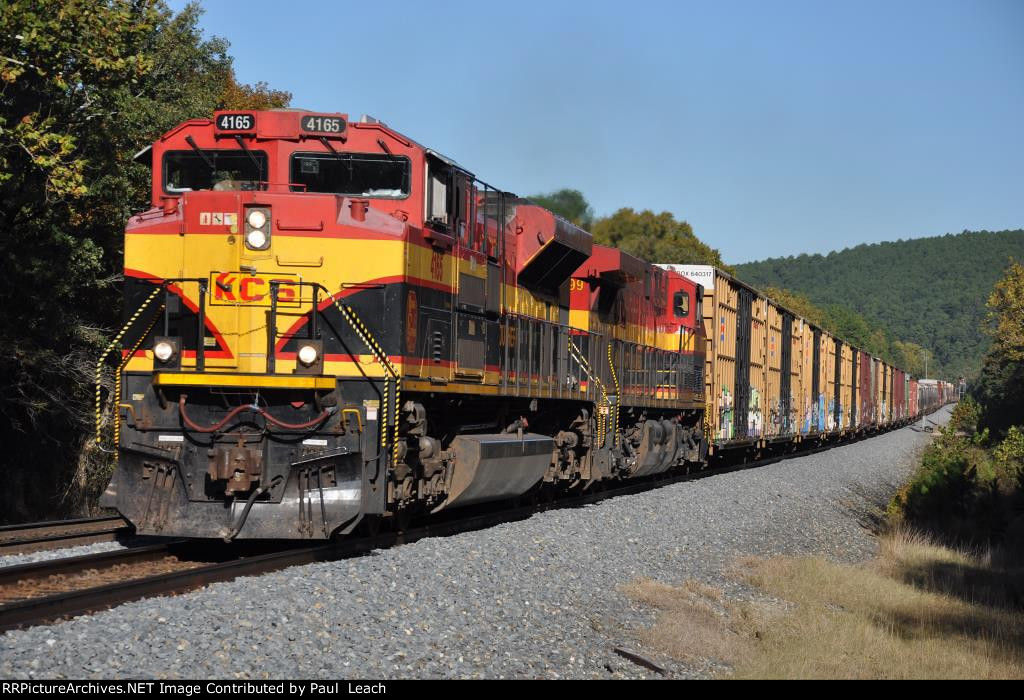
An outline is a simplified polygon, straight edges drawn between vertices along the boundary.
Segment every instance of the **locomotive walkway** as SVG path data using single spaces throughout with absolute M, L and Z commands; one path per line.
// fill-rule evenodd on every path
M 730 472 L 581 507 L 552 510 L 483 530 L 427 539 L 365 556 L 292 568 L 253 578 L 243 578 L 172 598 L 151 598 L 59 624 L 8 632 L 0 636 L 0 676 L 9 678 L 210 676 L 509 677 L 649 677 L 656 674 L 614 653 L 617 646 L 633 649 L 663 665 L 672 677 L 702 675 L 708 669 L 687 667 L 645 652 L 636 642 L 637 631 L 653 622 L 653 612 L 630 601 L 619 588 L 643 576 L 670 584 L 694 577 L 725 589 L 727 595 L 746 596 L 746 590 L 724 573 L 736 556 L 819 553 L 845 562 L 870 558 L 875 545 L 857 521 L 867 501 L 884 501 L 911 471 L 916 451 L 932 438 L 906 427 L 868 440 L 750 470 Z M 930 418 L 940 424 L 948 418 L 948 407 Z

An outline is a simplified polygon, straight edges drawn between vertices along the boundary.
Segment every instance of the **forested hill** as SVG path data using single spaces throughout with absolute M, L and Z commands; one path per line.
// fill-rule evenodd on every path
M 996 281 L 1001 278 L 1010 258 L 1024 262 L 1024 230 L 994 232 L 980 231 L 911 240 L 862 245 L 825 255 L 800 255 L 735 265 L 736 276 L 754 286 L 773 286 L 800 292 L 818 306 L 842 305 L 883 326 L 892 336 L 932 349 L 940 373 L 950 376 L 977 374 L 989 339 L 979 330 L 986 314 L 985 303 Z

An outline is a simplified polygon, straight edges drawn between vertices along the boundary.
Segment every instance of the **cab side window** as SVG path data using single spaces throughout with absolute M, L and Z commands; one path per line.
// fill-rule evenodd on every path
M 690 296 L 688 292 L 684 291 L 677 291 L 673 297 L 673 313 L 676 318 L 685 318 L 689 316 L 690 310 Z
M 467 214 L 469 194 L 469 182 L 464 172 L 435 157 L 428 157 L 427 164 L 426 222 L 434 229 L 458 237 L 463 245 L 470 245 L 470 236 L 472 232 L 467 226 Z
M 427 176 L 426 221 L 435 228 L 446 232 L 450 231 L 451 224 L 449 191 L 452 177 L 451 168 L 435 159 L 429 157 Z

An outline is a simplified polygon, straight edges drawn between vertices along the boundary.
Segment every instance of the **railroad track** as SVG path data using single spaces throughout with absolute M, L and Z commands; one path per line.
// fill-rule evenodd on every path
M 192 542 L 177 540 L 129 549 L 0 568 L 0 631 L 30 626 L 95 612 L 142 598 L 183 593 L 214 583 L 272 572 L 294 566 L 348 558 L 434 536 L 446 536 L 520 520 L 547 509 L 578 507 L 610 498 L 638 493 L 667 485 L 767 465 L 796 455 L 778 455 L 759 460 L 711 470 L 631 481 L 615 487 L 518 507 L 473 507 L 402 531 L 350 538 L 315 546 L 299 547 L 277 543 L 278 551 L 259 551 L 257 543 Z M 800 451 L 801 456 L 827 449 L 823 447 Z
M 133 530 L 122 517 L 115 516 L 43 522 L 0 527 L 0 556 L 27 553 L 51 549 L 116 540 L 131 535 Z
M 814 454 L 833 447 L 825 444 L 804 449 L 685 474 L 671 474 L 627 481 L 614 487 L 565 496 L 552 501 L 517 506 L 486 504 L 446 513 L 439 518 L 401 531 L 367 536 L 351 536 L 339 541 L 298 548 L 291 542 L 266 543 L 238 541 L 229 545 L 212 541 L 195 542 L 175 540 L 118 551 L 60 559 L 0 569 L 0 631 L 31 626 L 107 609 L 128 602 L 154 596 L 180 594 L 214 583 L 263 574 L 305 564 L 349 558 L 380 549 L 414 542 L 427 537 L 447 536 L 523 519 L 548 509 L 580 507 L 606 499 L 638 493 L 673 484 L 772 464 L 786 459 Z M 266 552 L 268 546 L 278 550 Z

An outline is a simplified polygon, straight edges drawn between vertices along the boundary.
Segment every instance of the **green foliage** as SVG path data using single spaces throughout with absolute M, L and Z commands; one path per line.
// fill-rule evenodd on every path
M 586 230 L 590 230 L 594 220 L 594 213 L 592 208 L 579 190 L 565 188 L 544 194 L 536 194 L 527 198 L 533 202 L 555 213 L 574 224 Z
M 1004 277 L 996 283 L 986 303 L 988 309 L 986 331 L 993 338 L 990 353 L 1001 361 L 1010 362 L 1024 362 L 1024 266 L 1014 261 L 1008 267 Z
M 823 307 L 836 303 L 862 315 L 872 327 L 883 329 L 886 335 L 935 351 L 935 359 L 929 363 L 928 376 L 956 377 L 977 374 L 989 340 L 978 328 L 985 316 L 984 303 L 1010 257 L 1024 260 L 1024 230 L 993 232 L 983 231 L 876 244 L 865 244 L 826 255 L 801 255 L 736 265 L 737 275 L 754 286 L 777 286 L 806 294 L 812 302 Z
M 933 534 L 944 540 L 957 544 L 995 544 L 1019 537 L 1024 530 L 1024 525 L 1018 513 L 1022 500 L 1022 466 L 1024 458 L 1024 433 L 1017 429 L 993 451 L 982 446 L 983 440 L 956 434 L 952 428 L 946 428 L 925 451 L 919 467 L 911 479 L 899 492 L 889 506 L 890 515 L 896 521 Z
M 993 454 L 998 461 L 1005 466 L 1019 470 L 1024 463 L 1024 429 L 1012 425 L 1003 441 L 994 449 Z
M 978 472 L 975 466 L 978 458 L 968 440 L 944 434 L 937 444 L 930 446 L 924 454 L 920 466 L 911 481 L 901 489 L 890 506 L 891 510 L 920 526 L 933 526 L 952 513 L 961 516 L 966 512 L 968 496 L 974 491 Z
M 288 107 L 292 96 L 289 92 L 271 89 L 265 82 L 260 81 L 253 85 L 238 83 L 232 70 L 223 88 L 220 97 L 220 108 L 225 109 L 250 110 L 264 110 Z
M 1014 425 L 1024 423 L 1024 265 L 1014 262 L 1007 267 L 1004 277 L 995 284 L 987 302 L 988 312 L 983 330 L 992 337 L 992 345 L 985 357 L 982 371 L 972 390 L 985 409 L 980 423 L 1000 435 Z
M 981 405 L 970 396 L 965 396 L 954 408 L 951 417 L 950 423 L 954 428 L 965 432 L 969 434 L 974 433 L 980 421 L 982 409 Z
M 88 483 L 97 456 L 79 453 L 91 428 L 94 361 L 119 321 L 123 228 L 128 216 L 148 206 L 149 170 L 131 160 L 133 154 L 183 119 L 208 116 L 220 106 L 246 106 L 261 96 L 277 106 L 287 102 L 287 95 L 257 86 L 239 86 L 233 77 L 227 42 L 217 39 L 204 40 L 198 24 L 201 9 L 191 4 L 176 16 L 159 0 L 8 0 L 0 13 L 0 255 L 5 273 L 0 279 L 0 379 L 6 389 L 0 397 L 0 438 L 5 446 L 0 462 L 8 481 L 0 499 L 0 517 L 7 520 L 79 510 L 87 491 L 102 482 Z M 55 483 L 72 485 L 65 497 L 53 498 Z
M 826 319 L 826 315 L 824 310 L 816 306 L 803 294 L 778 287 L 766 286 L 759 289 L 763 294 L 797 315 L 816 325 L 824 327 Z
M 630 208 L 622 208 L 610 216 L 599 219 L 593 225 L 592 232 L 597 243 L 619 248 L 633 255 L 653 263 L 698 264 L 714 265 L 731 272 L 731 268 L 724 264 L 718 250 L 711 248 L 696 237 L 689 223 L 677 220 L 670 212 L 655 213 L 648 210 L 638 212 Z
M 957 404 L 951 417 L 951 425 L 925 453 L 919 469 L 890 505 L 890 511 L 897 520 L 903 519 L 948 539 L 972 542 L 998 542 L 1004 540 L 1019 550 L 1024 532 L 1024 459 L 1024 387 L 1024 267 L 1012 262 L 989 296 L 986 329 L 993 337 L 992 347 L 986 355 L 979 379 L 974 388 L 975 398 L 967 396 Z M 1003 436 L 993 448 L 986 447 L 998 439 L 998 434 Z M 963 431 L 967 436 L 956 434 L 956 430 Z
M 897 340 L 893 340 L 890 344 L 891 355 L 893 364 L 906 370 L 916 377 L 934 377 L 936 365 L 933 352 L 913 342 Z

